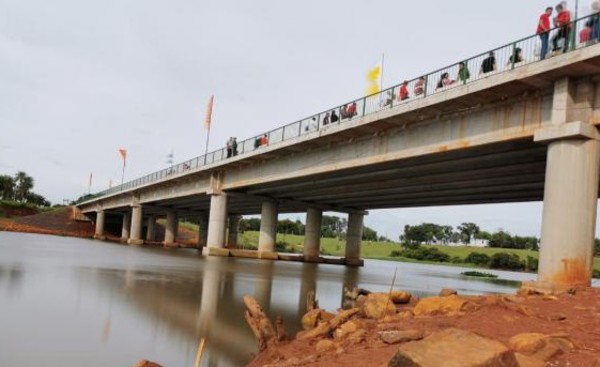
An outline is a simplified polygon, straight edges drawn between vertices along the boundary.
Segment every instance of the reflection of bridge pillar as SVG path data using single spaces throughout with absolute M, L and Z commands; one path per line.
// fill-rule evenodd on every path
M 276 202 L 272 201 L 264 201 L 262 204 L 260 228 L 258 248 L 258 251 L 265 252 L 274 252 L 275 248 L 278 213 L 278 206 Z
M 131 216 L 130 212 L 127 212 L 123 215 L 122 222 L 121 242 L 126 243 L 130 237 Z
M 361 244 L 363 228 L 363 221 L 364 215 L 361 213 L 350 213 L 348 219 L 348 226 L 346 240 L 345 257 L 345 261 L 346 265 L 351 265 L 356 266 L 361 264 L 360 254 Z
M 226 224 L 227 214 L 227 198 L 226 194 L 223 193 L 219 194 L 215 194 L 211 196 L 211 200 L 208 229 L 207 246 L 203 250 L 204 255 L 220 255 L 225 253 L 218 250 L 223 248 L 225 243 Z
M 206 246 L 207 241 L 208 221 L 208 217 L 206 214 L 202 214 L 199 218 L 199 227 L 198 240 L 197 247 L 201 249 L 202 248 Z
M 344 291 L 345 289 L 352 290 L 358 287 L 359 271 L 360 268 L 356 267 L 346 267 L 345 269 L 342 289 L 341 302 L 341 307 L 344 308 L 344 304 L 345 298 Z
M 299 292 L 300 292 L 299 296 L 298 313 L 299 317 L 301 317 L 306 313 L 307 309 L 307 296 L 310 291 L 314 292 L 316 297 L 316 289 L 317 283 L 316 283 L 318 267 L 316 264 L 308 264 L 304 263 L 302 268 L 301 277 L 301 284 Z
M 94 238 L 99 239 L 105 239 L 105 214 L 104 210 L 98 210 L 97 213 L 96 218 L 96 222 Z
M 595 127 L 588 122 L 591 120 L 594 97 L 593 83 L 581 80 L 578 84 L 566 78 L 555 83 L 553 101 L 552 126 L 536 132 L 535 142 L 549 142 L 547 158 L 538 278 L 540 285 L 561 286 L 583 285 L 588 287 L 591 282 L 598 188 L 599 183 L 600 149 L 599 135 Z
M 131 224 L 131 231 L 129 240 L 126 243 L 134 245 L 139 245 L 143 244 L 142 235 L 142 227 L 143 221 L 142 206 L 138 204 L 133 206 L 132 205 Z
M 322 216 L 322 212 L 320 209 L 310 208 L 307 211 L 305 231 L 304 250 L 304 260 L 307 262 L 319 262 L 321 229 Z
M 261 306 L 266 313 L 268 314 L 270 310 L 272 290 L 273 274 L 275 263 L 271 261 L 257 264 L 260 268 L 258 272 L 259 276 L 254 282 L 255 288 L 254 296 L 257 301 Z
M 156 239 L 156 218 L 154 215 L 150 215 L 148 218 L 147 226 L 146 239 L 148 241 L 155 241 Z
M 238 244 L 238 239 L 239 227 L 241 219 L 241 216 L 237 215 L 230 215 L 228 218 L 228 236 L 227 243 L 228 247 L 237 248 Z
M 210 326 L 216 324 L 217 316 L 217 310 L 220 298 L 221 298 L 221 273 L 215 270 L 206 269 L 202 275 L 202 286 L 198 324 L 201 334 L 208 340 L 212 340 L 209 336 Z
M 163 243 L 165 247 L 173 246 L 176 245 L 176 240 L 178 229 L 178 216 L 176 210 L 172 209 L 168 209 L 166 217 L 165 232 L 164 242 Z

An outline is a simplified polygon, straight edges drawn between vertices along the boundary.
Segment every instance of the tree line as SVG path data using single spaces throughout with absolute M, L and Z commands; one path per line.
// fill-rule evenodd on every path
M 455 228 L 449 225 L 441 225 L 433 223 L 422 223 L 418 225 L 405 225 L 403 234 L 400 237 L 400 241 L 407 246 L 416 246 L 422 244 L 443 244 L 458 243 L 469 244 L 474 240 L 487 240 L 489 247 L 524 249 L 538 250 L 539 246 L 539 238 L 532 236 L 522 236 L 512 235 L 508 232 L 501 229 L 495 232 L 490 232 L 482 231 L 478 225 L 471 222 L 465 222 Z
M 46 198 L 41 195 L 37 194 L 32 191 L 34 187 L 34 179 L 23 171 L 19 171 L 14 176 L 6 175 L 0 175 L 0 199 L 47 207 L 51 205 L 51 204 Z
M 329 216 L 325 215 L 322 217 L 321 232 L 321 236 L 327 238 L 338 238 L 343 239 L 346 237 L 347 229 L 347 219 L 334 216 Z M 289 219 L 285 219 L 283 220 L 279 220 L 277 226 L 277 232 L 282 234 L 305 235 L 305 225 L 299 220 L 293 221 Z M 249 218 L 247 219 L 242 219 L 240 223 L 240 231 L 260 231 L 260 218 Z M 378 232 L 364 225 L 362 239 L 366 241 L 371 241 L 386 240 L 384 237 L 378 237 Z

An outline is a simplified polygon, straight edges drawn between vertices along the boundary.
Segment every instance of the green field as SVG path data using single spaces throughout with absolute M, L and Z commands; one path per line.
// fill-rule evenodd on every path
M 478 252 L 491 256 L 499 252 L 505 252 L 517 254 L 522 260 L 526 260 L 529 255 L 538 259 L 538 252 L 530 250 L 471 247 L 467 246 L 453 247 L 437 245 L 430 245 L 453 257 L 458 257 L 463 259 L 472 252 Z M 431 263 L 428 262 L 398 257 L 391 257 L 390 254 L 392 250 L 400 250 L 401 246 L 397 243 L 385 242 L 377 242 L 363 241 L 361 252 L 362 257 L 366 259 L 377 259 L 395 261 Z M 344 241 L 336 238 L 321 238 L 321 251 L 323 255 L 343 256 L 345 247 Z M 277 234 L 277 242 L 284 242 L 289 244 L 289 248 L 293 248 L 295 252 L 302 253 L 304 236 L 284 234 Z M 258 243 L 258 232 L 250 231 L 240 234 L 239 241 L 240 248 L 255 249 Z M 474 265 L 463 263 L 458 264 L 452 263 L 438 263 L 437 264 L 443 264 L 466 267 L 475 267 Z M 600 258 L 596 257 L 594 260 L 594 269 L 600 271 Z

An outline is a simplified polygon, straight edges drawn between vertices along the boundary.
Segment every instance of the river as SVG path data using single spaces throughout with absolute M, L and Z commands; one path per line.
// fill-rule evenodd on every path
M 332 311 L 341 306 L 343 286 L 358 286 L 376 291 L 387 291 L 397 268 L 396 287 L 421 296 L 435 294 L 443 287 L 451 287 L 463 294 L 477 294 L 514 291 L 519 280 L 534 279 L 532 274 L 490 271 L 500 276 L 498 280 L 486 280 L 461 276 L 461 268 L 455 267 L 368 260 L 363 268 L 348 268 L 337 265 L 321 265 L 213 257 L 204 258 L 195 250 L 173 250 L 135 247 L 96 241 L 63 237 L 0 232 L 0 367 L 44 366 L 79 367 L 127 367 L 142 359 L 150 359 L 169 367 L 193 366 L 199 339 L 204 336 L 208 341 L 201 366 L 243 366 L 256 351 L 256 343 L 244 320 L 242 297 L 246 294 L 254 296 L 271 316 L 282 315 L 289 334 L 298 331 L 307 292 L 314 288 L 321 307 Z

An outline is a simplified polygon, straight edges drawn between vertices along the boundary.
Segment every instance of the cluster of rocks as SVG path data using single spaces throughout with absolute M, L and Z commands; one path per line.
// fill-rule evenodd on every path
M 306 356 L 282 360 L 269 366 L 274 367 L 298 366 L 317 361 L 324 354 L 341 353 L 358 344 L 365 342 L 368 338 L 377 339 L 386 344 L 398 345 L 398 351 L 386 366 L 395 367 L 436 367 L 440 366 L 457 367 L 536 367 L 546 366 L 545 362 L 560 353 L 570 350 L 576 346 L 567 334 L 546 335 L 537 333 L 528 333 L 515 335 L 505 344 L 470 331 L 453 328 L 447 328 L 440 331 L 429 332 L 423 329 L 401 329 L 402 321 L 408 318 L 425 318 L 438 315 L 449 316 L 460 316 L 479 310 L 482 306 L 499 305 L 528 316 L 530 312 L 517 296 L 502 296 L 460 297 L 455 290 L 443 289 L 439 297 L 430 297 L 419 300 L 407 292 L 395 291 L 388 293 L 371 293 L 359 290 L 348 291 L 344 306 L 348 309 L 341 309 L 335 314 L 316 308 L 308 311 L 302 319 L 302 331 L 297 334 L 297 340 L 309 340 L 314 347 L 314 353 Z

